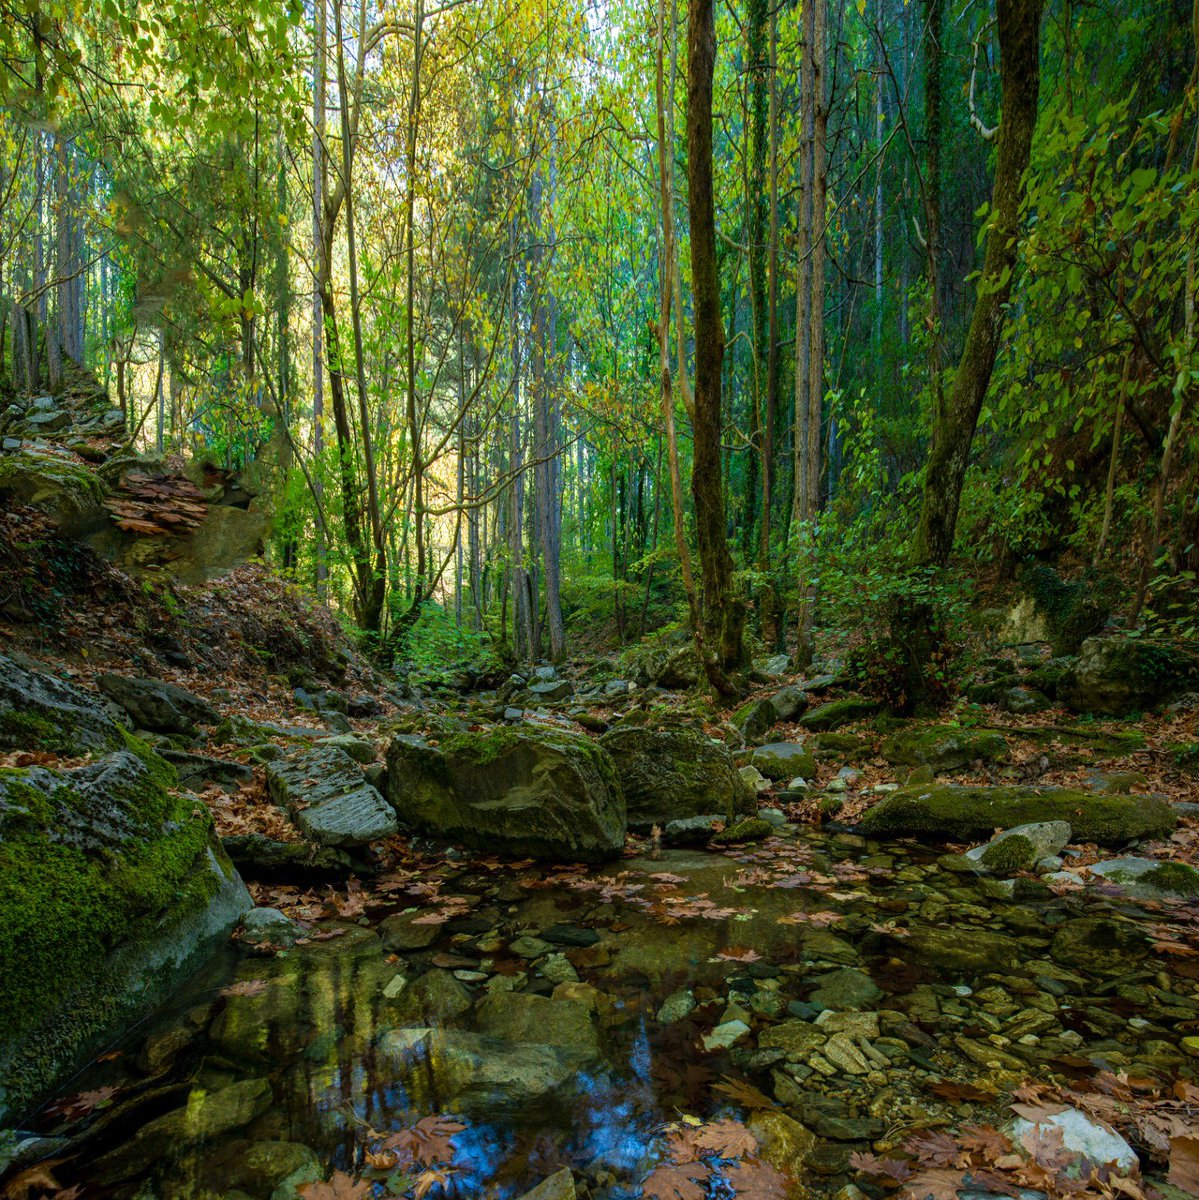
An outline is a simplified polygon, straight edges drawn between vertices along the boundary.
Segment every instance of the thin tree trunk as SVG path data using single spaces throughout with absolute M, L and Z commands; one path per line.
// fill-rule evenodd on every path
M 321 504 L 323 485 L 320 472 L 320 461 L 324 452 L 324 366 L 322 354 L 323 319 L 322 298 L 325 288 L 327 257 L 323 242 L 325 182 L 326 80 L 326 0 L 314 0 L 315 14 L 313 117 L 313 247 L 314 281 L 312 301 L 313 446 L 317 466 L 314 482 L 316 504 Z M 328 550 L 322 529 L 316 530 L 316 587 L 318 598 L 325 599 L 328 583 Z

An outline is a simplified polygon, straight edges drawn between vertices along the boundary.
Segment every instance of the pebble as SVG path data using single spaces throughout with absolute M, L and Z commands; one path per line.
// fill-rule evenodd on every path
M 554 948 L 551 944 L 538 937 L 525 935 L 516 939 L 510 943 L 509 948 L 513 953 L 523 958 L 530 959 L 538 958 L 550 952 Z

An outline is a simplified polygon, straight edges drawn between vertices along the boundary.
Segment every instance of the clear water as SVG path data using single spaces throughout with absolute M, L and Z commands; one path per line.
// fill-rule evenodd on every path
M 1105 1069 L 1166 1078 L 1191 1069 L 1178 1041 L 1199 1024 L 1199 992 L 1192 957 L 1156 953 L 1151 940 L 1194 938 L 1194 912 L 1182 905 L 1148 911 L 1105 887 L 1061 895 L 1024 883 L 1015 891 L 910 847 L 873 845 L 851 836 L 809 833 L 726 854 L 674 851 L 574 873 L 442 861 L 400 876 L 385 900 L 351 921 L 313 926 L 318 939 L 271 957 L 230 949 L 189 982 L 169 1006 L 70 1086 L 91 1097 L 36 1117 L 37 1133 L 68 1138 L 56 1151 L 55 1178 L 82 1196 L 175 1200 L 244 1195 L 282 1200 L 308 1179 L 336 1170 L 375 1181 L 375 1195 L 393 1194 L 423 1169 L 387 1170 L 386 1136 L 435 1115 L 455 1118 L 445 1176 L 429 1183 L 428 1195 L 509 1200 L 566 1165 L 592 1197 L 631 1198 L 662 1152 L 662 1128 L 683 1116 L 747 1118 L 745 1084 L 776 1100 L 820 1134 L 820 1147 L 802 1169 L 804 1187 L 828 1195 L 853 1177 L 847 1157 L 919 1124 L 1001 1121 L 1006 1094 L 1021 1075 L 1078 1079 Z M 596 933 L 592 947 L 555 946 L 554 973 L 572 968 L 595 993 L 567 986 L 563 991 L 595 1007 L 599 1055 L 476 1040 L 478 1008 L 443 1019 L 404 1015 L 401 983 L 433 970 L 475 972 L 549 996 L 555 988 L 510 943 L 558 925 Z M 857 1004 L 885 1018 L 870 1072 L 828 1074 L 802 1066 L 791 1072 L 755 1039 L 780 1021 L 813 1018 L 830 977 L 850 967 L 878 989 Z M 453 913 L 426 948 L 390 954 L 376 932 L 383 917 L 411 908 Z M 509 1077 L 529 1055 L 562 1067 L 548 1091 Z M 753 1031 L 728 1048 L 704 1048 L 703 1039 L 730 1014 L 743 1016 Z M 698 1008 L 670 1025 L 656 1019 L 664 999 L 691 988 Z M 1058 933 L 1086 916 L 1094 952 L 1070 950 Z M 463 985 L 476 1001 L 488 990 L 468 974 Z M 284 1166 L 302 1167 L 280 1186 Z

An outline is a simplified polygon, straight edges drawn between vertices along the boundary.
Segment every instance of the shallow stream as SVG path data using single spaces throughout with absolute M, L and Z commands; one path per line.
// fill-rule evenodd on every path
M 72 1094 L 39 1114 L 35 1131 L 57 1139 L 53 1177 L 77 1196 L 176 1200 L 224 1197 L 284 1200 L 334 1170 L 372 1182 L 381 1197 L 421 1184 L 423 1195 L 509 1199 L 568 1166 L 581 1192 L 599 1200 L 631 1198 L 662 1153 L 662 1128 L 674 1120 L 782 1111 L 816 1135 L 791 1170 L 808 1193 L 831 1194 L 858 1177 L 847 1164 L 853 1151 L 885 1151 L 914 1130 L 1005 1121 L 1011 1090 L 1027 1077 L 1082 1082 L 1102 1072 L 1166 1081 L 1197 1074 L 1182 1042 L 1199 1031 L 1199 974 L 1193 910 L 1139 906 L 1105 884 L 1057 895 L 1036 879 L 1005 881 L 976 874 L 955 857 L 838 834 L 806 832 L 728 853 L 668 851 L 585 871 L 440 859 L 376 882 L 363 913 L 342 922 L 313 924 L 299 944 L 275 952 L 234 948 L 189 982 L 170 1006 L 72 1084 Z M 346 1189 L 314 1195 L 370 1195 Z

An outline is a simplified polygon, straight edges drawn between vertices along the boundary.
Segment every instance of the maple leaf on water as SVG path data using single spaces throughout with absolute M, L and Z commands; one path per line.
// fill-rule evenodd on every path
M 962 1165 L 960 1161 L 964 1156 L 956 1139 L 941 1131 L 913 1134 L 902 1143 L 902 1148 L 923 1164 L 939 1167 Z
M 266 980 L 259 979 L 255 980 L 245 980 L 228 986 L 220 991 L 221 996 L 242 996 L 251 997 L 260 994 L 266 990 L 269 984 Z
M 693 1131 L 692 1143 L 697 1151 L 696 1157 L 715 1155 L 723 1159 L 741 1158 L 753 1154 L 757 1149 L 757 1139 L 741 1122 L 729 1119 L 723 1119 L 702 1125 Z
M 736 1195 L 744 1200 L 784 1200 L 791 1192 L 791 1179 L 768 1163 L 755 1158 L 744 1162 L 722 1173 L 723 1179 L 730 1184 Z
M 760 960 L 761 955 L 752 948 L 734 945 L 726 948 L 715 955 L 716 960 L 736 962 L 754 962 Z
M 711 1173 L 710 1167 L 701 1162 L 689 1162 L 681 1164 L 664 1164 L 656 1167 L 642 1183 L 643 1200 L 705 1200 L 707 1183 Z
M 411 1127 L 388 1134 L 382 1140 L 374 1153 L 391 1152 L 397 1156 L 397 1161 L 411 1162 L 427 1167 L 452 1161 L 455 1153 L 451 1138 L 466 1128 L 465 1124 L 437 1115 L 431 1115 L 423 1118 Z
M 328 1182 L 316 1182 L 303 1185 L 297 1189 L 298 1194 L 306 1200 L 365 1200 L 373 1195 L 373 1186 L 370 1182 L 356 1179 L 342 1171 L 335 1171 Z
M 455 1168 L 451 1167 L 438 1168 L 431 1167 L 421 1172 L 417 1177 L 414 1192 L 414 1200 L 422 1200 L 434 1186 L 440 1185 L 444 1186 L 455 1172 Z
M 870 1152 L 855 1152 L 849 1156 L 849 1166 L 856 1171 L 879 1178 L 886 1178 L 900 1184 L 913 1176 L 913 1170 L 909 1162 L 901 1159 L 879 1157 Z
M 961 1131 L 958 1139 L 963 1148 L 970 1153 L 979 1155 L 985 1162 L 991 1162 L 1010 1153 L 1012 1149 L 1010 1139 L 1003 1133 L 991 1126 L 968 1126 Z
M 754 1110 L 774 1109 L 776 1106 L 773 1100 L 747 1081 L 726 1075 L 711 1089 L 745 1109 Z
M 58 1101 L 46 1110 L 50 1115 L 60 1115 L 72 1120 L 76 1120 L 89 1114 L 97 1109 L 107 1106 L 120 1090 L 116 1087 L 107 1085 L 96 1089 L 75 1094 Z
M 909 1200 L 956 1200 L 958 1193 L 964 1186 L 964 1172 L 940 1167 L 923 1171 L 908 1181 L 903 1188 L 902 1195 Z

